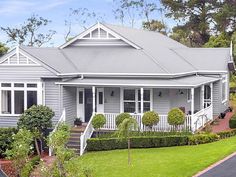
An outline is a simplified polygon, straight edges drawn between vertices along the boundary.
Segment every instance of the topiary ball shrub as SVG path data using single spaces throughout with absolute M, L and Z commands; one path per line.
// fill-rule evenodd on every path
M 116 117 L 116 125 L 117 127 L 125 120 L 123 119 L 132 118 L 132 116 L 128 113 L 122 113 L 120 114 Z
M 106 121 L 106 119 L 104 115 L 102 114 L 98 114 L 94 115 L 92 122 L 92 124 L 95 129 L 99 129 L 103 127 L 105 125 Z
M 234 114 L 232 118 L 231 118 L 229 122 L 229 126 L 231 129 L 236 128 L 236 114 Z
M 175 126 L 176 128 L 176 126 L 184 124 L 185 120 L 185 116 L 183 112 L 183 111 L 178 108 L 173 108 L 173 109 L 169 111 L 167 120 L 169 124 Z
M 143 125 L 147 126 L 151 128 L 152 128 L 152 126 L 156 125 L 159 121 L 159 117 L 158 113 L 157 113 L 154 111 L 147 111 L 149 112 L 145 112 L 142 118 L 142 121 Z

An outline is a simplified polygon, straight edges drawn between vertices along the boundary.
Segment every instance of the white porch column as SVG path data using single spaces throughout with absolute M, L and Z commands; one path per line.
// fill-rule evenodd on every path
M 144 106 L 143 99 L 144 89 L 142 88 L 140 88 L 141 102 L 141 114 L 142 116 L 144 111 L 142 110 L 144 110 Z
M 211 96 L 211 106 L 213 103 L 213 83 L 210 83 Z
M 204 85 L 202 85 L 201 88 L 201 98 L 200 109 L 204 109 Z
M 121 86 L 120 91 L 120 113 L 123 113 L 124 111 L 123 99 L 124 91 L 124 90 Z
M 194 115 L 194 88 L 191 88 L 191 123 L 192 131 L 195 131 L 194 122 L 195 124 Z
M 95 113 L 95 108 L 96 104 L 95 100 L 96 90 L 94 85 L 92 88 L 92 94 L 93 106 L 92 108 L 93 112 L 93 116 Z

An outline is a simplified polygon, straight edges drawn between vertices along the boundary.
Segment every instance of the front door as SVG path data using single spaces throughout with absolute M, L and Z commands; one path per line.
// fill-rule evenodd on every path
M 85 89 L 85 110 L 84 108 L 85 112 L 85 122 L 89 122 L 90 119 L 92 115 L 93 109 L 93 102 L 92 93 L 92 89 Z
M 96 103 L 97 112 L 100 113 L 104 113 L 104 88 L 97 88 L 96 100 L 97 104 Z

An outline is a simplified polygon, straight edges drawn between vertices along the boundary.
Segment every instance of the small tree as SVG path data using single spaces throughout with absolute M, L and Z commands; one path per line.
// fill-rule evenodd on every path
M 157 113 L 153 111 L 147 111 L 149 112 L 145 112 L 142 118 L 142 123 L 146 126 L 147 126 L 151 129 L 153 129 L 151 128 L 159 122 L 159 117 L 158 113 Z
M 128 148 L 128 162 L 129 166 L 131 164 L 130 147 L 131 142 L 130 139 L 131 132 L 137 130 L 137 121 L 133 118 L 127 118 L 125 119 L 124 119 L 122 123 L 119 125 L 117 135 L 119 136 L 117 137 L 121 139 L 125 139 L 127 140 Z
M 132 118 L 130 114 L 128 113 L 123 113 L 119 114 L 116 118 L 116 126 L 119 127 L 119 126 L 123 121 L 124 120 L 128 118 L 128 119 L 131 118 Z
M 104 115 L 102 114 L 98 114 L 94 115 L 94 116 L 92 120 L 92 124 L 94 128 L 98 130 L 98 132 L 100 132 L 100 128 L 101 128 L 105 125 L 106 121 L 106 119 Z
M 32 146 L 33 137 L 32 133 L 28 130 L 24 129 L 20 129 L 17 134 L 14 134 L 13 137 L 13 141 L 11 145 L 11 149 L 10 150 L 8 149 L 6 150 L 6 154 L 8 158 L 8 159 L 13 160 L 14 167 L 16 171 L 17 175 L 19 175 L 24 166 L 29 160 L 29 156 L 32 151 L 33 147 Z
M 185 119 L 185 115 L 184 115 L 183 111 L 178 108 L 173 108 L 170 112 L 169 110 L 168 117 L 168 122 L 169 124 L 174 126 L 175 128 L 176 131 L 179 124 L 180 125 L 184 124 Z
M 18 125 L 18 128 L 25 128 L 33 133 L 34 137 L 35 146 L 38 154 L 39 155 L 41 154 L 40 151 L 38 143 L 38 139 L 40 142 L 42 146 L 42 144 L 43 132 L 48 128 L 52 127 L 52 122 L 51 120 L 54 115 L 54 112 L 50 108 L 46 106 L 40 105 L 37 106 L 33 105 L 32 107 L 28 109 L 21 115 L 17 125 Z

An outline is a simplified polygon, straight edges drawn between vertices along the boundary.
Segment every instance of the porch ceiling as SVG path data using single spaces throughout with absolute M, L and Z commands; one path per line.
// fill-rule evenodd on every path
M 77 78 L 73 79 L 62 82 L 58 82 L 55 84 L 65 85 L 69 86 L 70 85 L 95 86 L 130 86 L 137 87 L 135 86 L 142 87 L 156 87 L 161 88 L 159 87 L 170 88 L 189 88 L 201 86 L 201 85 L 206 84 L 220 80 L 220 78 L 194 75 L 195 76 L 181 77 L 183 78 L 165 79 L 153 79 L 149 78 L 143 79 L 145 78 L 140 79 L 132 78 L 123 79 L 119 78 L 83 78 L 85 79 Z

